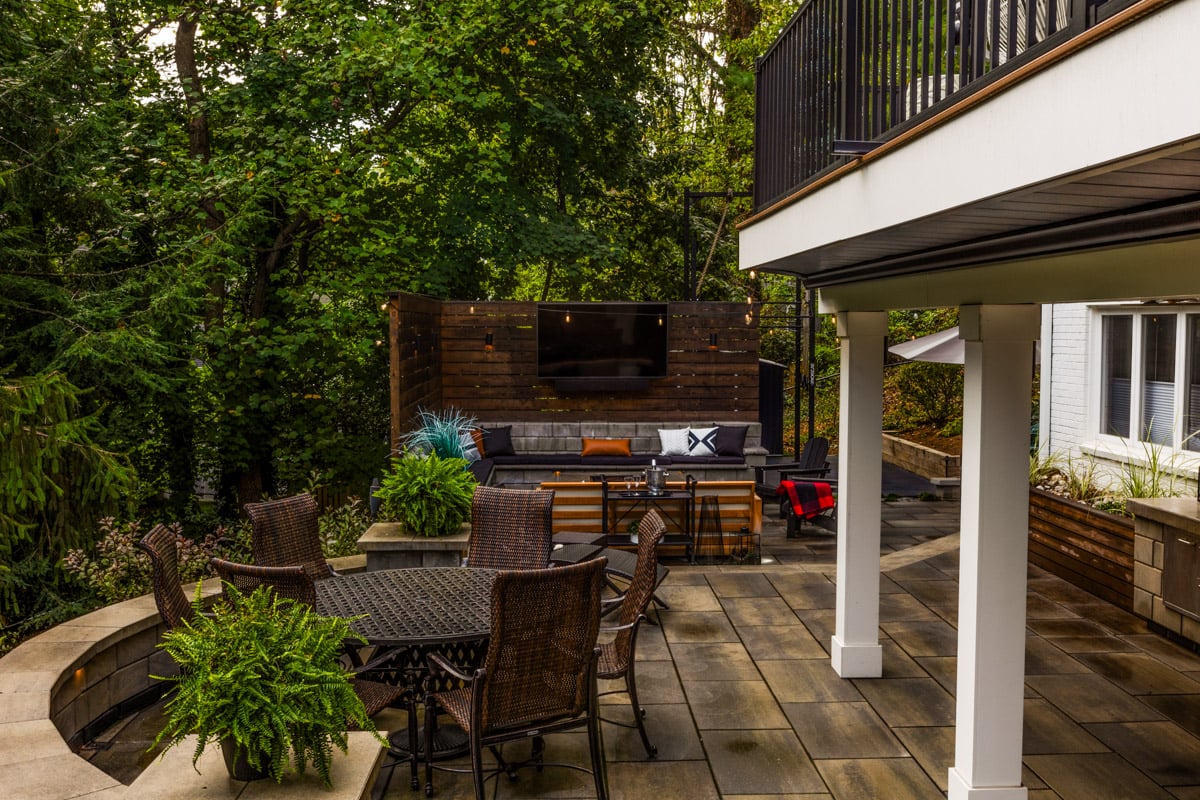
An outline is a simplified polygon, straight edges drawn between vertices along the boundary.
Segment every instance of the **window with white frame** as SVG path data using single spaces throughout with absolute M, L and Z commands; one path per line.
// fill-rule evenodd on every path
M 1100 312 L 1101 370 L 1099 433 L 1200 452 L 1200 368 L 1200 312 L 1164 311 L 1160 309 L 1114 309 Z

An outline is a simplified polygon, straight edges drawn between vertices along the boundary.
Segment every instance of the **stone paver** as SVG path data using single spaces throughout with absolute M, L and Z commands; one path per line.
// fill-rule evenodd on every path
M 883 505 L 881 612 L 884 678 L 843 680 L 832 670 L 827 653 L 835 622 L 835 536 L 810 527 L 803 538 L 786 540 L 780 521 L 769 519 L 763 538 L 764 566 L 690 566 L 676 561 L 659 594 L 672 608 L 651 613 L 662 626 L 643 626 L 639 639 L 638 679 L 651 739 L 659 748 L 658 759 L 647 759 L 635 729 L 603 725 L 612 798 L 616 800 L 655 800 L 678 797 L 720 800 L 922 800 L 943 797 L 954 756 L 958 503 L 901 501 Z M 1032 800 L 1200 799 L 1200 656 L 1147 631 L 1144 622 L 1034 567 L 1029 572 L 1023 779 Z M 489 785 L 488 798 L 593 798 L 590 777 L 576 771 L 547 768 L 543 774 L 523 770 L 515 784 L 504 778 Z M 587 765 L 586 739 L 577 733 L 547 737 L 547 760 Z M 469 776 L 436 773 L 434 797 L 451 800 L 473 797 Z M 603 715 L 627 723 L 633 714 L 623 694 L 603 699 Z M 411 799 L 406 765 L 400 766 L 383 796 L 389 800 Z M 389 710 L 388 725 L 400 725 L 404 714 Z

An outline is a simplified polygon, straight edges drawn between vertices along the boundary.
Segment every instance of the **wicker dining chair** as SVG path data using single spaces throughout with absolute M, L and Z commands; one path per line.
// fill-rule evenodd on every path
M 190 619 L 193 613 L 193 608 L 182 587 L 178 563 L 177 537 L 174 531 L 162 524 L 157 524 L 135 544 L 149 555 L 152 567 L 152 583 L 156 605 L 168 630 L 176 628 L 185 620 Z
M 314 582 L 302 565 L 267 567 L 237 563 L 213 557 L 209 564 L 221 579 L 224 593 L 229 597 L 229 587 L 233 587 L 238 593 L 249 594 L 262 585 L 271 586 L 277 596 L 310 606 L 316 605 L 316 591 Z M 353 684 L 355 692 L 363 703 L 368 716 L 373 716 L 388 707 L 395 705 L 407 694 L 403 687 L 354 677 Z
M 468 734 L 476 800 L 484 799 L 485 781 L 502 772 L 515 780 L 517 768 L 531 764 L 540 770 L 545 766 L 542 736 L 585 726 L 588 734 L 592 773 L 598 800 L 607 800 L 607 778 L 599 720 L 596 681 L 600 600 L 603 589 L 606 559 L 600 558 L 570 566 L 499 572 L 493 585 L 491 600 L 491 639 L 483 666 L 469 673 L 435 652 L 427 657 L 432 675 L 444 674 L 465 682 L 465 687 L 428 694 L 425 731 L 426 796 L 432 796 L 432 743 L 437 709 L 446 711 Z M 501 743 L 533 737 L 532 757 L 526 763 L 505 763 L 496 749 Z M 499 765 L 485 774 L 482 755 L 486 747 L 498 757 Z M 548 764 L 589 771 L 578 764 Z M 446 771 L 467 771 L 440 766 Z
M 318 523 L 319 511 L 316 501 L 307 493 L 259 503 L 248 503 L 244 507 L 252 526 L 252 556 L 256 565 L 273 567 L 302 565 L 312 580 L 320 580 L 338 574 L 327 564 L 321 548 Z
M 553 544 L 552 514 L 554 491 L 518 490 L 481 486 L 477 486 L 473 495 L 471 526 L 467 563 L 468 567 L 513 570 L 542 569 L 548 567 Z
M 658 582 L 657 549 L 667 528 L 657 512 L 652 509 L 643 516 L 638 525 L 638 544 L 637 561 L 631 581 L 621 599 L 616 626 L 601 628 L 606 633 L 616 632 L 614 638 L 602 644 L 597 675 L 603 679 L 624 679 L 625 689 L 615 689 L 603 692 L 601 696 L 623 693 L 628 694 L 635 722 L 627 723 L 607 718 L 602 721 L 626 727 L 636 727 L 649 757 L 656 758 L 657 748 L 650 743 L 644 724 L 645 710 L 639 703 L 636 681 L 635 658 L 637 635 Z

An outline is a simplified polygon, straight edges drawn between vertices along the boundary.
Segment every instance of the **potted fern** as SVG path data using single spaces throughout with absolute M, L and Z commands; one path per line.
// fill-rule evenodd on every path
M 168 749 L 195 733 L 194 765 L 208 745 L 219 742 L 231 776 L 242 781 L 269 776 L 280 782 L 290 758 L 301 773 L 311 763 L 324 785 L 329 788 L 333 748 L 346 752 L 348 724 L 379 736 L 338 659 L 347 638 L 353 638 L 347 620 L 320 616 L 310 606 L 279 598 L 264 586 L 245 596 L 229 588 L 229 599 L 219 599 L 209 614 L 195 613 L 189 622 L 165 634 L 161 647 L 180 665 L 179 675 L 162 678 L 176 684 L 165 709 L 166 722 L 155 743 L 166 740 Z M 194 608 L 201 611 L 199 590 Z
M 457 533 L 469 516 L 476 481 L 460 458 L 443 458 L 432 452 L 425 456 L 408 454 L 396 459 L 374 493 L 379 502 L 382 519 L 399 522 L 409 534 L 424 537 L 438 537 Z

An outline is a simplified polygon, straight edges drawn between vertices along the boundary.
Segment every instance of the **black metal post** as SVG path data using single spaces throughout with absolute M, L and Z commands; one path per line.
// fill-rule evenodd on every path
M 801 281 L 798 277 L 795 282 L 795 377 L 793 389 L 793 458 L 797 460 L 801 451 L 800 422 L 800 387 L 807 383 L 806 376 L 801 374 L 801 368 L 804 362 L 803 299 L 803 286 Z
M 808 393 L 808 433 L 810 441 L 815 435 L 815 378 L 816 374 L 815 361 L 816 347 L 815 342 L 816 334 L 817 316 L 815 304 L 815 290 L 809 288 L 807 292 L 808 314 L 808 379 L 807 383 Z

